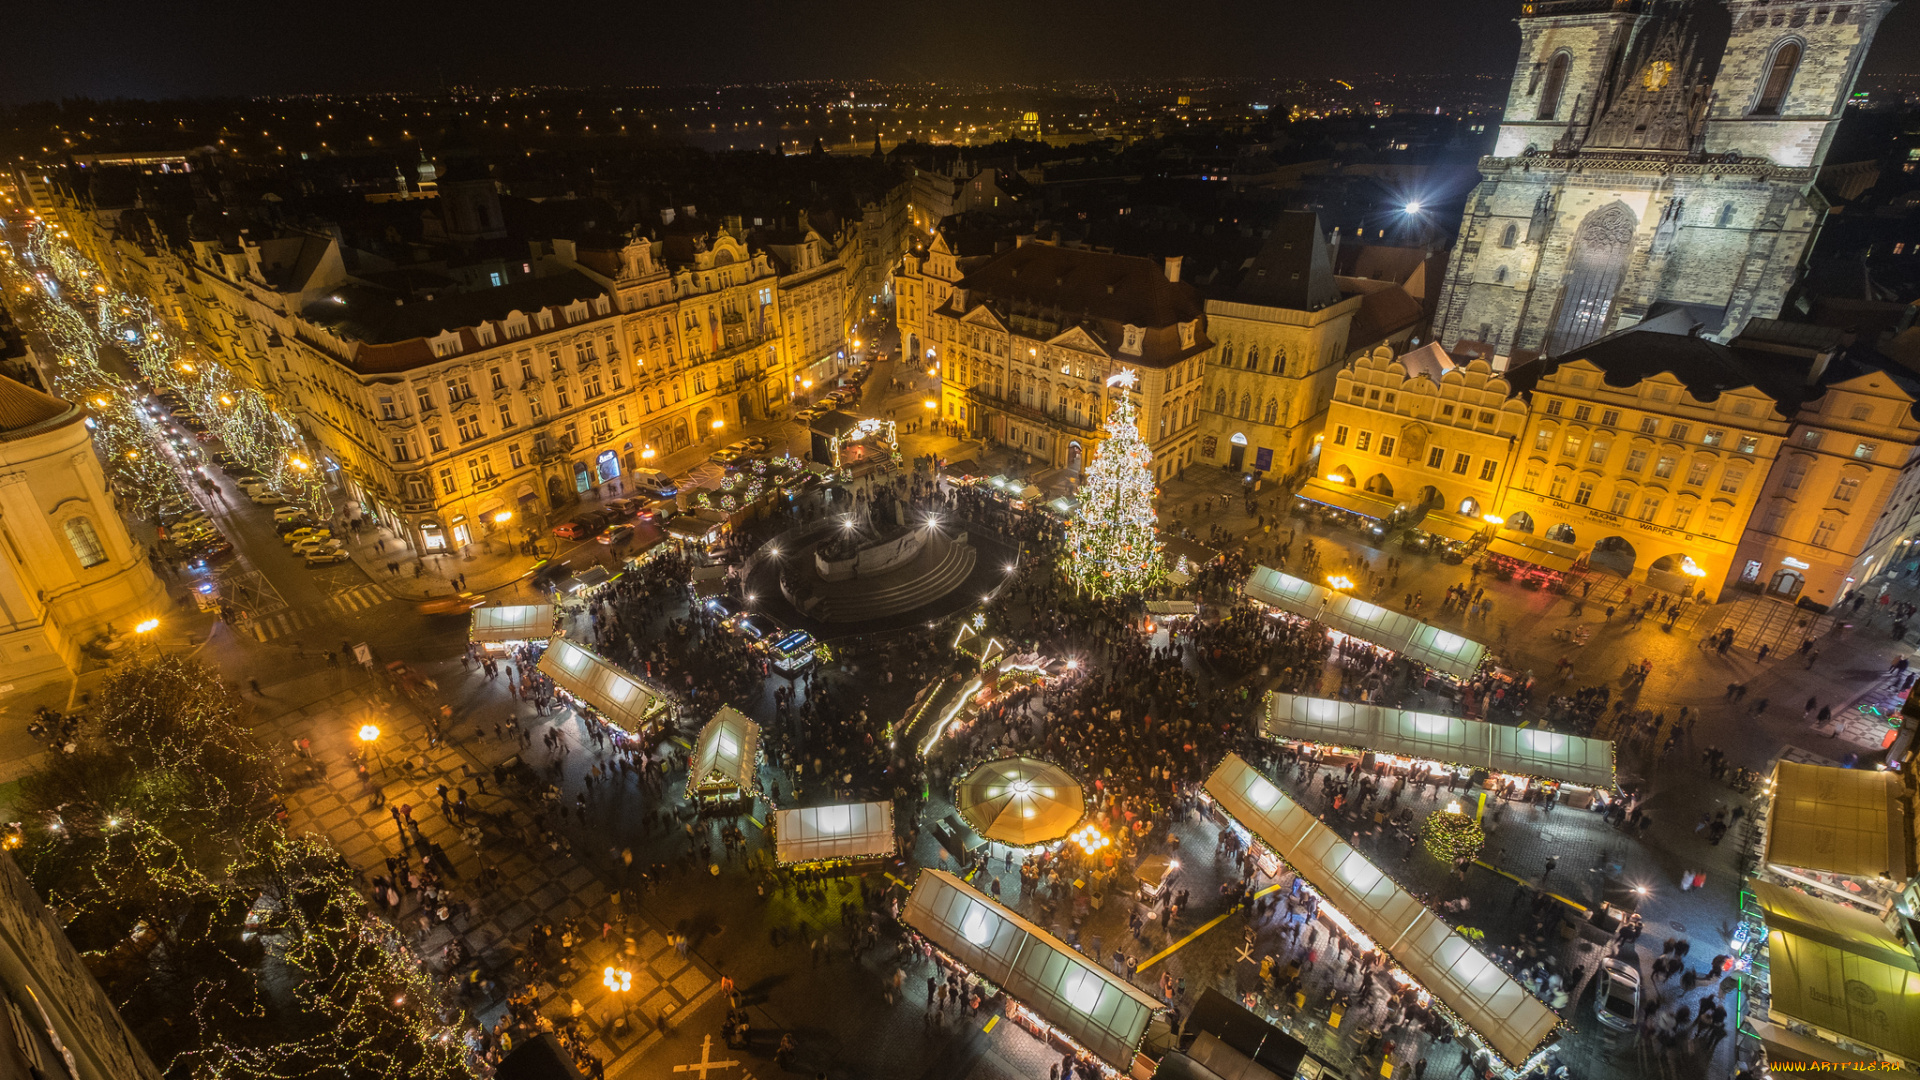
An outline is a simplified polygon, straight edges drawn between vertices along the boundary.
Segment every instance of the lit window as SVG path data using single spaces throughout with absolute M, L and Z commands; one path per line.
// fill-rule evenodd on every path
M 1573 501 L 1578 505 L 1585 506 L 1590 504 L 1595 488 L 1594 483 L 1590 480 L 1582 479 L 1577 486 Z
M 65 531 L 71 547 L 84 569 L 107 562 L 107 556 L 92 524 L 86 517 L 75 517 L 66 522 Z
M 1877 451 L 1877 444 L 1869 442 L 1861 442 L 1856 445 L 1853 455 L 1856 459 L 1871 460 Z

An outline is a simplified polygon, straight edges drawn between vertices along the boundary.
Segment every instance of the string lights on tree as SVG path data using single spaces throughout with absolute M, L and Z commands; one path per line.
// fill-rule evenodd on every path
M 1066 525 L 1067 575 L 1082 592 L 1098 598 L 1116 598 L 1139 593 L 1158 583 L 1166 572 L 1156 537 L 1156 516 L 1152 503 L 1154 487 L 1150 450 L 1138 427 L 1137 410 L 1129 392 L 1137 382 L 1137 374 L 1129 368 L 1108 379 L 1108 386 L 1119 389 L 1115 404 L 1105 423 L 1108 437 L 1097 447 L 1080 493 L 1080 512 Z

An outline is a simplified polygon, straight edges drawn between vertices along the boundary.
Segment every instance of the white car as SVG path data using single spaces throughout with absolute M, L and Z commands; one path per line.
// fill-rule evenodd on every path
M 275 509 L 273 513 L 273 518 L 276 523 L 307 517 L 306 509 L 295 506 L 286 506 Z
M 1596 982 L 1596 1012 L 1598 1020 L 1604 1025 L 1617 1031 L 1632 1031 L 1637 1023 L 1641 997 L 1640 976 L 1634 966 L 1613 956 L 1604 960 Z
M 276 492 L 269 488 L 250 490 L 248 493 L 251 501 L 258 505 L 273 506 L 281 506 L 286 504 L 287 500 Z
M 336 538 L 326 537 L 302 540 L 294 545 L 292 549 L 295 554 L 300 556 L 337 551 L 343 548 L 343 542 Z

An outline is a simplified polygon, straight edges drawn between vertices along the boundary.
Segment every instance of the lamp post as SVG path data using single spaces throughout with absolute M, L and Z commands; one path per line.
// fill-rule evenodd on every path
M 501 531 L 509 531 L 504 527 L 512 520 L 513 516 L 512 512 L 503 510 L 495 514 L 492 520 L 497 529 Z M 491 544 L 491 535 L 489 538 L 489 549 Z M 512 554 L 509 550 L 508 554 Z
M 358 737 L 361 741 L 373 766 L 369 771 L 376 771 L 378 766 L 377 749 L 377 741 L 381 734 L 380 729 L 372 723 L 368 723 L 361 726 L 358 730 Z
M 621 1004 L 623 1012 L 623 1022 L 630 1028 L 632 975 L 631 971 L 609 965 L 603 969 L 603 984 L 616 998 Z
M 156 641 L 156 655 L 157 653 L 157 640 L 152 633 L 159 627 L 159 620 L 155 618 L 149 618 L 137 624 L 135 628 L 136 640 L 136 657 L 143 651 L 144 645 L 147 641 Z

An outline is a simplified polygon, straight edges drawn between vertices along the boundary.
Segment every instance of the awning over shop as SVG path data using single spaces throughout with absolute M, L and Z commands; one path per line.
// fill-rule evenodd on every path
M 1205 790 L 1231 816 L 1289 864 L 1338 911 L 1463 1022 L 1512 1068 L 1524 1065 L 1556 1029 L 1558 1016 L 1458 933 L 1239 756 L 1231 753 L 1205 782 Z
M 630 732 L 639 733 L 666 713 L 667 701 L 603 658 L 557 634 L 539 661 L 536 669 L 551 678 L 558 687 L 601 714 L 610 722 Z
M 1907 821 L 1899 806 L 1901 787 L 1898 773 L 1812 765 L 1782 760 L 1777 763 L 1773 776 L 1773 805 L 1766 822 L 1765 863 L 1862 878 L 1886 877 L 1895 882 L 1905 882 L 1911 871 L 1907 852 L 1913 849 Z
M 1399 510 L 1399 503 L 1391 498 L 1375 494 L 1347 484 L 1332 482 L 1320 477 L 1308 478 L 1297 494 L 1299 498 L 1329 506 L 1376 520 L 1385 520 Z
M 1486 523 L 1481 520 L 1443 510 L 1430 510 L 1415 526 L 1435 536 L 1464 543 L 1469 542 L 1485 530 Z
M 695 542 L 704 540 L 719 528 L 718 524 L 693 515 L 679 515 L 666 524 L 664 531 L 669 536 L 676 539 Z
M 1859 908 L 1849 907 L 1762 879 L 1748 880 L 1747 886 L 1764 910 L 1768 928 L 1793 933 L 1831 947 L 1859 954 L 1878 962 L 1920 973 L 1920 964 L 1907 949 L 1902 939 L 1877 917 Z
M 1378 753 L 1433 760 L 1503 773 L 1534 776 L 1583 786 L 1610 789 L 1616 784 L 1612 741 L 1499 725 L 1435 714 L 1270 692 L 1266 696 L 1263 730 L 1271 738 L 1351 746 Z
M 723 706 L 701 731 L 694 748 L 690 787 L 695 792 L 712 793 L 734 789 L 748 792 L 756 787 L 756 757 L 760 732 L 758 725 L 730 706 Z
M 484 606 L 472 609 L 471 616 L 470 640 L 480 642 L 544 641 L 552 637 L 554 624 L 554 607 L 550 604 L 517 606 Z
M 1301 617 L 1319 621 L 1330 628 L 1365 640 L 1457 678 L 1471 677 L 1487 654 L 1485 646 L 1462 636 L 1343 593 L 1339 593 L 1261 565 L 1248 578 L 1244 592 L 1249 598 Z
M 893 803 L 888 801 L 854 804 L 843 804 L 777 811 L 773 816 L 777 861 L 788 864 L 837 859 L 851 859 L 890 855 L 895 849 Z
M 1792 1019 L 1859 1044 L 1908 1060 L 1920 1060 L 1920 974 L 1905 966 L 1897 966 L 1790 931 L 1772 929 L 1770 917 L 1768 939 L 1769 1016 L 1778 1021 Z
M 960 963 L 996 985 L 1076 1042 L 1123 1073 L 1128 1071 L 1154 1013 L 1162 1007 L 1157 1000 L 944 870 L 924 869 L 913 886 L 903 918 L 907 924 Z
M 1500 529 L 1487 548 L 1489 553 L 1537 565 L 1547 569 L 1563 572 L 1572 568 L 1578 560 L 1580 552 L 1576 546 L 1535 536 L 1533 534 Z

